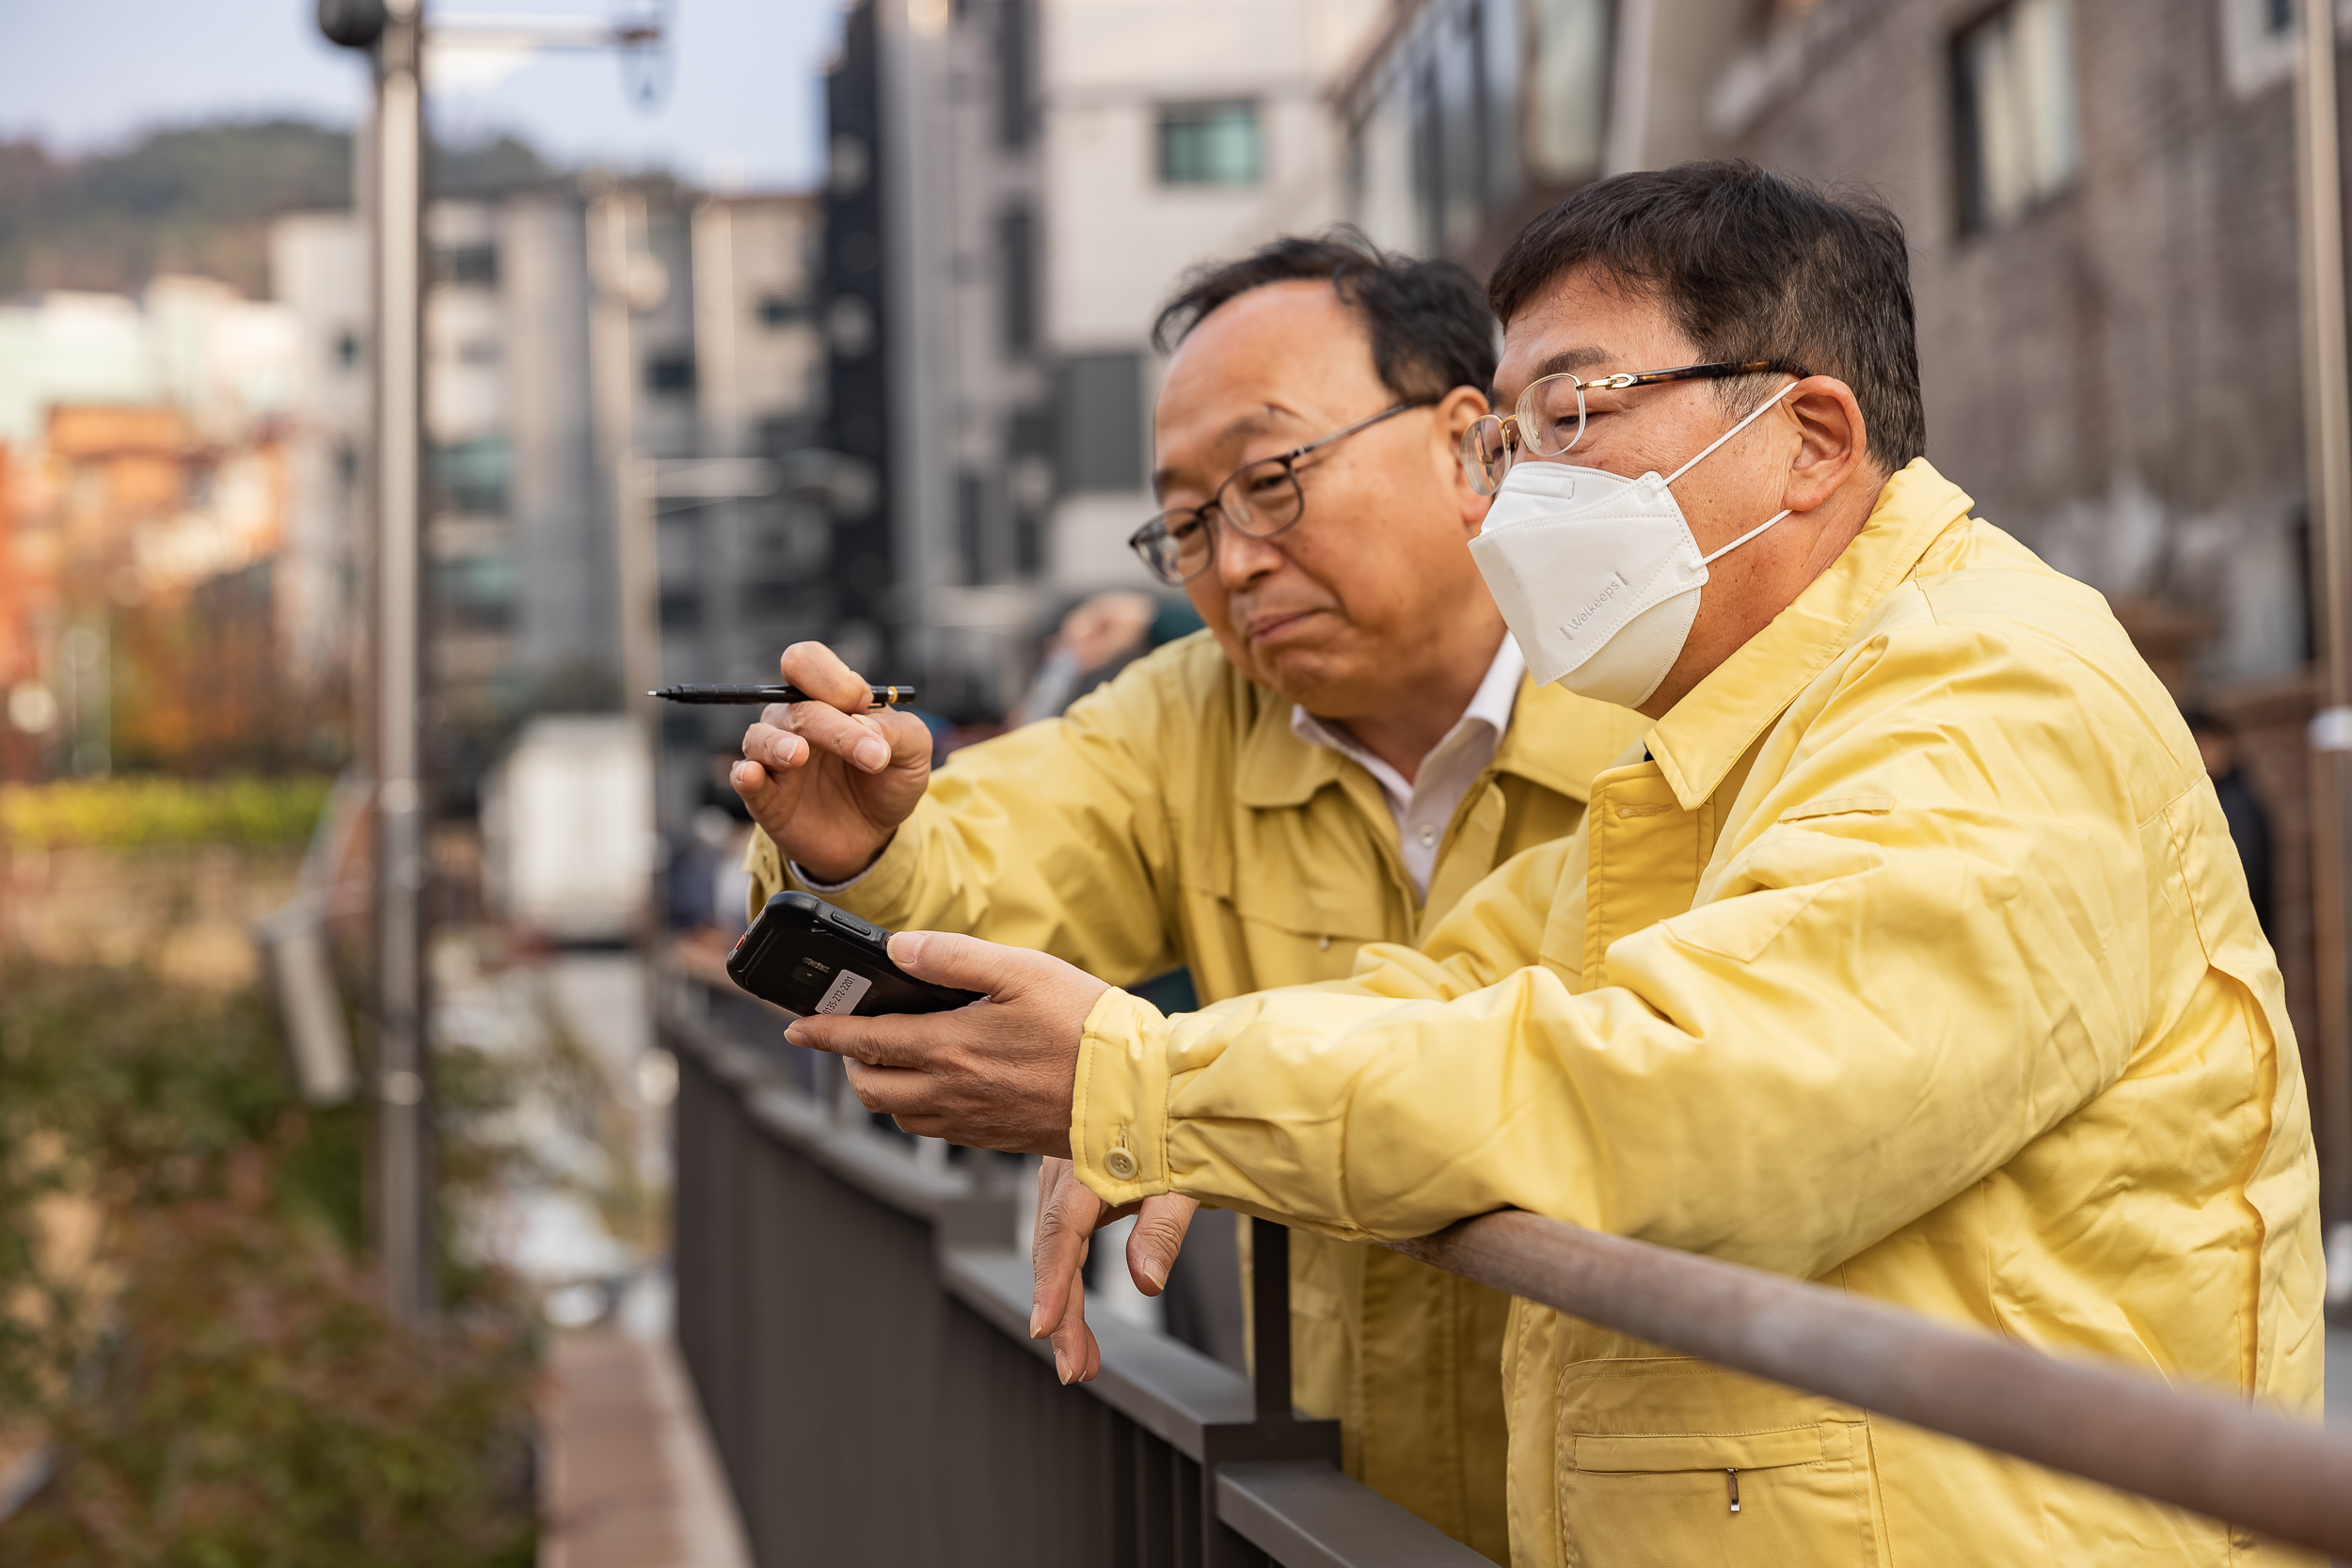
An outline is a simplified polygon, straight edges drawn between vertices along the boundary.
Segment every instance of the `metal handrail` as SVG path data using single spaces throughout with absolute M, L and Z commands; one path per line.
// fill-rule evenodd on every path
M 1432 1236 L 1392 1244 L 1400 1252 L 1506 1292 L 1644 1340 L 2293 1543 L 2352 1559 L 2352 1442 L 2222 1397 L 2182 1389 L 2120 1369 L 2058 1359 L 2009 1341 L 1964 1332 L 1839 1291 L 1512 1210 L 1462 1222 Z

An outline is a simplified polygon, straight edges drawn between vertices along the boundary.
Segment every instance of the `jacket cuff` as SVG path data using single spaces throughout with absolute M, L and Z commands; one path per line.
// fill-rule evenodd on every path
M 895 925 L 884 914 L 912 887 L 919 859 L 912 819 L 901 825 L 875 860 L 845 882 L 830 885 L 812 881 L 796 863 L 783 863 L 789 880 L 785 885 L 816 895 L 866 918 L 879 918 L 883 925 Z
M 1098 999 L 1086 1022 L 1076 1066 L 1070 1134 L 1072 1156 L 1079 1179 L 1107 1204 L 1121 1205 L 1170 1190 L 1168 1148 L 1167 1020 L 1155 1007 L 1115 987 Z
M 755 827 L 745 853 L 743 868 L 749 875 L 746 917 L 747 924 L 757 921 L 771 896 L 788 886 L 779 849 L 762 828 Z

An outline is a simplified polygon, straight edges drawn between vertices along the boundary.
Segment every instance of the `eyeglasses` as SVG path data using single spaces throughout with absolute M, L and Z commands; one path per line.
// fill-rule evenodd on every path
M 1461 438 L 1460 458 L 1467 478 L 1480 495 L 1494 495 L 1518 451 L 1553 459 L 1572 450 L 1583 436 L 1589 415 L 1621 412 L 1628 404 L 1622 394 L 1631 388 L 1683 380 L 1710 379 L 1755 373 L 1782 373 L 1804 379 L 1811 372 L 1781 358 L 1746 362 L 1712 362 L 1642 372 L 1620 372 L 1588 382 L 1565 372 L 1537 379 L 1521 393 L 1512 417 L 1483 416 L 1471 424 Z
M 1433 405 L 1442 400 L 1431 397 L 1400 403 L 1336 432 L 1280 453 L 1247 464 L 1226 478 L 1203 507 L 1171 509 L 1154 516 L 1130 537 L 1128 544 L 1161 580 L 1180 586 L 1206 571 L 1216 556 L 1214 522 L 1217 518 L 1249 538 L 1269 539 L 1295 526 L 1303 513 L 1304 499 L 1296 466 L 1302 457 L 1411 409 Z

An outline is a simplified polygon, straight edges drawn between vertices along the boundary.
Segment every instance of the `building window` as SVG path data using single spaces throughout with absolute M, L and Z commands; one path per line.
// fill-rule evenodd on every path
M 995 51 L 996 125 L 998 143 L 1008 150 L 1025 146 L 1033 133 L 1035 121 L 1032 72 L 1033 0 L 1000 0 L 994 41 Z
M 519 576 L 513 558 L 502 555 L 485 555 L 436 563 L 433 569 L 433 595 L 441 624 L 451 629 L 479 632 L 500 632 L 512 628 Z
M 817 317 L 813 302 L 771 293 L 762 297 L 756 309 L 757 318 L 763 327 L 771 330 L 779 330 L 789 326 L 812 325 Z
M 988 571 L 986 483 L 981 473 L 968 467 L 960 470 L 957 476 L 958 552 L 964 584 L 980 584 L 990 580 Z
M 1258 105 L 1249 100 L 1163 105 L 1158 118 L 1158 156 L 1160 180 L 1167 184 L 1248 185 L 1258 182 L 1263 173 L 1263 151 Z
M 1057 474 L 1064 490 L 1134 490 L 1144 483 L 1145 456 L 1141 356 L 1132 351 L 1073 356 L 1062 361 L 1057 373 Z
M 431 264 L 431 280 L 436 284 L 494 286 L 498 279 L 497 253 L 493 245 L 480 245 L 440 247 L 434 249 Z
M 1558 182 L 1581 182 L 1600 172 L 1606 129 L 1611 41 L 1609 7 L 1601 0 L 1539 0 L 1528 9 L 1534 35 L 1530 72 L 1528 147 L 1530 159 L 1540 178 Z
M 436 445 L 427 457 L 427 508 L 436 515 L 458 514 L 499 516 L 507 511 L 511 459 L 510 446 L 502 436 L 470 441 Z
M 660 395 L 679 396 L 691 394 L 695 387 L 695 368 L 692 356 L 689 354 L 675 353 L 654 356 L 648 359 L 646 369 L 646 388 L 649 392 Z
M 1007 353 L 1024 357 L 1036 350 L 1039 326 L 1039 295 L 1037 227 L 1034 214 L 1025 206 L 1014 206 L 1000 214 L 996 226 L 997 274 L 1001 335 Z
M 2081 165 L 2070 0 L 2014 0 L 1957 35 L 1953 45 L 1960 212 L 1963 231 L 1979 231 L 2009 225 L 2072 183 Z
M 2222 34 L 2224 74 L 2233 91 L 2241 98 L 2255 96 L 2286 85 L 2294 76 L 2298 52 L 2295 0 L 2220 0 L 2218 12 Z

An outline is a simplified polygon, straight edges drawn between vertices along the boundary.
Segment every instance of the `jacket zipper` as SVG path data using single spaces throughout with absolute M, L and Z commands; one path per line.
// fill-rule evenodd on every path
M 1740 1505 L 1737 1468 L 1726 1468 L 1729 1504 L 1729 1513 L 1736 1514 L 1740 1512 Z

